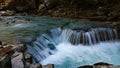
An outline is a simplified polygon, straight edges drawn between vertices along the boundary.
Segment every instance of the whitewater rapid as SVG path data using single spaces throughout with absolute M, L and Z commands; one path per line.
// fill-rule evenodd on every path
M 120 56 L 119 58 L 120 54 L 120 42 L 118 41 L 114 41 L 110 42 L 101 42 L 101 43 L 89 46 L 85 45 L 87 46 L 83 46 L 82 44 L 77 45 L 73 45 L 69 43 L 61 43 L 56 46 L 57 51 L 58 50 L 54 55 L 50 55 L 49 57 L 39 63 L 43 64 L 41 65 L 54 64 L 55 64 L 55 68 L 76 68 L 83 65 L 91 65 L 98 62 L 105 62 L 116 65 L 120 65 Z

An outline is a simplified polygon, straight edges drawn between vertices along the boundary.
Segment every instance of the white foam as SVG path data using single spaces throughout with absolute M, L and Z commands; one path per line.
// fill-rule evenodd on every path
M 119 60 L 120 62 L 120 56 L 119 58 L 120 52 L 120 42 L 103 42 L 105 43 L 100 43 L 92 46 L 88 46 L 78 45 L 78 46 L 76 45 L 72 45 L 68 43 L 62 43 L 57 46 L 58 52 L 55 54 L 50 56 L 41 62 L 40 63 L 44 65 L 49 64 L 62 65 L 66 64 L 70 64 L 75 65 L 73 64 L 78 64 L 78 66 L 85 65 L 93 64 L 97 62 L 107 62 L 113 64 L 118 65 L 120 64 Z

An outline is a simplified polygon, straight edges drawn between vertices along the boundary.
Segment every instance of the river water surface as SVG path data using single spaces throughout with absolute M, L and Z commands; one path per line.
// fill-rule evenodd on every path
M 84 46 L 83 44 L 75 45 L 71 44 L 67 42 L 64 42 L 58 43 L 55 45 L 56 51 L 54 54 L 49 56 L 45 59 L 38 62 L 44 65 L 49 64 L 55 64 L 55 68 L 76 68 L 83 65 L 90 65 L 99 62 L 105 62 L 116 65 L 120 65 L 120 42 L 117 40 L 113 40 L 111 41 L 101 42 L 97 44 L 94 44 L 90 46 Z M 42 17 L 24 16 L 15 16 L 17 17 L 13 17 L 15 21 L 12 23 L 6 24 L 6 22 L 2 21 L 0 21 L 0 40 L 9 43 L 23 42 L 27 42 L 27 43 L 35 41 L 40 36 L 45 33 L 49 34 L 49 30 L 54 29 L 60 27 L 65 29 L 67 28 L 71 29 L 76 28 L 80 28 L 86 26 L 88 27 L 91 26 L 99 27 L 99 24 L 94 23 L 96 22 L 92 22 L 85 20 L 80 20 L 74 19 L 76 20 L 68 19 L 56 18 Z M 44 43 L 46 43 L 46 41 L 41 42 Z M 12 17 L 8 17 L 6 18 L 10 18 Z M 33 55 L 35 55 L 34 53 Z M 54 39 L 55 41 L 55 38 Z M 56 41 L 55 42 L 56 44 Z M 34 49 L 34 46 L 33 47 Z M 52 48 L 53 50 L 53 47 Z

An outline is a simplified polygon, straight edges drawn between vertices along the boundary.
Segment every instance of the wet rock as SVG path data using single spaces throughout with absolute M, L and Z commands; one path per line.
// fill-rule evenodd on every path
M 42 68 L 42 65 L 40 64 L 31 64 L 29 68 Z
M 5 10 L 7 11 L 0 11 L 0 16 L 11 16 L 15 15 L 15 11 Z
M 13 49 L 15 53 L 16 51 L 19 52 L 21 52 L 24 46 L 23 44 L 15 44 L 11 46 L 13 46 L 12 50 Z
M 96 63 L 92 66 L 94 66 L 94 68 L 112 68 L 112 66 L 114 65 L 103 62 L 98 62 L 100 63 Z
M 0 17 L 2 22 L 6 24 L 19 23 L 27 23 L 34 22 L 30 20 L 32 19 L 20 19 L 20 17 L 18 16 L 3 16 L 1 17 Z M 18 15 L 19 15 L 19 14 L 18 13 Z
M 23 62 L 22 62 L 22 53 L 20 53 L 21 50 L 23 45 L 22 44 L 17 44 L 17 45 L 4 45 L 4 46 L 2 45 L 2 48 L 0 48 L 0 67 L 2 65 L 3 67 L 2 68 L 18 68 L 18 67 L 23 68 L 23 65 L 22 64 Z M 16 52 L 16 51 L 19 51 L 19 52 Z M 10 64 L 11 64 L 11 67 L 10 67 Z M 11 60 L 11 59 L 13 59 Z M 13 62 L 11 63 L 11 62 Z M 15 65 L 17 65 L 15 66 Z M 8 61 L 9 60 L 9 61 Z M 7 64 L 7 65 L 6 65 Z M 9 67 L 8 67 L 9 66 Z M 17 66 L 17 67 L 16 67 Z
M 5 46 L 7 47 L 3 47 L 0 51 L 0 55 L 1 57 L 7 55 L 5 54 L 10 54 L 12 51 L 13 53 L 12 46 Z
M 25 54 L 25 61 L 28 63 L 32 63 L 32 56 L 29 54 Z
M 92 65 L 88 65 L 77 67 L 80 68 L 120 68 L 120 66 L 115 66 L 111 64 L 103 62 L 98 62 L 100 63 L 96 63 Z
M 24 68 L 24 64 L 22 60 L 23 58 L 23 54 L 20 52 L 15 52 L 12 56 L 11 64 L 12 62 L 12 68 Z
M 1 21 L 5 23 L 6 24 L 16 23 L 15 22 L 15 17 L 1 17 Z
M 99 68 L 101 66 L 112 66 L 112 64 L 110 64 L 103 62 L 98 62 L 100 63 L 95 63 L 94 66 Z
M 11 61 L 11 59 L 9 55 L 4 55 L 6 56 L 0 57 L 0 68 L 12 68 Z
M 77 67 L 80 68 L 93 68 L 93 66 L 87 65 L 85 66 Z
M 49 64 L 42 67 L 43 68 L 54 68 L 54 64 Z
M 51 50 L 55 50 L 56 49 L 54 45 L 52 44 L 48 44 L 48 46 Z

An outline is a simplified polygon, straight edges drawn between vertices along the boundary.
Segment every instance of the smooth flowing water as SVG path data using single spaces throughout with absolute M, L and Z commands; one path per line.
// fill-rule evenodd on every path
M 119 58 L 120 52 L 120 43 L 118 39 L 117 41 L 117 31 L 113 28 L 108 28 L 102 27 L 97 23 L 98 24 L 89 21 L 83 20 L 76 20 L 57 18 L 40 17 L 24 16 L 15 16 L 13 20 L 15 19 L 15 23 L 13 23 L 7 24 L 1 21 L 0 24 L 0 40 L 5 41 L 10 43 L 13 42 L 27 42 L 27 48 L 28 48 L 27 52 L 31 54 L 33 58 L 34 62 L 39 63 L 43 65 L 50 64 L 55 64 L 55 68 L 76 68 L 83 65 L 89 65 L 93 64 L 97 62 L 105 62 L 110 63 L 116 65 L 120 65 L 120 56 Z M 7 17 L 10 18 L 12 17 Z
M 65 26 L 69 28 L 73 28 L 79 26 L 79 27 L 82 26 L 80 27 L 87 25 L 95 25 L 97 24 L 88 21 L 82 20 L 74 20 L 70 19 L 54 18 L 44 17 L 28 16 L 8 16 L 6 18 L 6 16 L 2 18 L 6 20 L 4 23 L 4 21 L 0 21 L 0 40 L 2 41 L 6 41 L 8 43 L 14 42 L 13 43 L 20 41 L 29 42 L 45 32 L 45 31 L 49 30 L 53 28 L 61 27 Z M 73 23 L 76 23 L 74 26 Z M 6 23 L 10 22 L 9 23 L 9 24 Z M 68 25 L 69 23 L 69 27 Z

